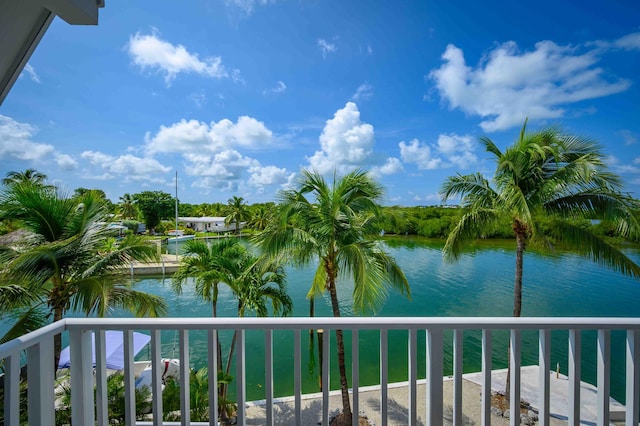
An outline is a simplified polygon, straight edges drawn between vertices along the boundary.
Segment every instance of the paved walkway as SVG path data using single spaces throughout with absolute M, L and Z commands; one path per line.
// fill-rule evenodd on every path
M 479 425 L 481 413 L 481 373 L 464 374 L 462 403 L 463 425 Z M 568 410 L 568 384 L 566 376 L 560 375 L 558 379 L 553 371 L 549 373 L 553 375 L 551 382 L 551 425 L 566 425 Z M 388 425 L 406 425 L 408 412 L 406 407 L 408 399 L 406 383 L 389 384 L 388 399 Z M 360 388 L 360 415 L 366 415 L 374 425 L 380 425 L 380 392 L 378 386 Z M 586 383 L 581 384 L 581 425 L 596 425 L 596 392 L 595 387 Z M 322 394 L 312 394 L 302 396 L 302 425 L 319 425 L 322 419 Z M 538 366 L 522 367 L 521 380 L 522 384 L 521 397 L 537 408 Z M 294 420 L 294 402 L 292 397 L 275 399 L 275 425 L 292 425 Z M 247 424 L 254 425 L 265 424 L 265 401 L 256 401 L 247 404 Z M 444 425 L 452 425 L 453 381 L 446 377 L 443 384 L 444 408 Z M 426 407 L 425 380 L 420 380 L 417 387 L 418 425 L 425 425 Z M 495 370 L 492 376 L 492 386 L 494 390 L 503 390 L 505 385 L 506 370 Z M 330 399 L 330 415 L 339 414 L 341 407 L 340 391 L 332 391 Z M 505 418 L 492 416 L 491 425 L 508 426 L 509 420 Z M 624 406 L 612 399 L 610 411 L 624 414 Z

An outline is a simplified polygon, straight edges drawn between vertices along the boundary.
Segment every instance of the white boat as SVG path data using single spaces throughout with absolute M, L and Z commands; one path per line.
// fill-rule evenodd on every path
M 167 381 L 166 380 L 170 378 L 177 382 L 180 380 L 180 361 L 177 359 L 168 359 L 162 359 L 160 365 L 155 367 L 161 369 L 161 373 L 162 389 Z M 145 386 L 151 388 L 152 382 L 153 368 L 152 364 L 149 360 L 147 364 L 137 376 L 135 382 L 136 389 L 139 389 Z
M 186 235 L 171 237 L 167 238 L 167 242 L 171 243 L 171 242 L 175 243 L 176 242 L 180 242 L 195 239 L 195 235 L 191 234 L 193 235 Z

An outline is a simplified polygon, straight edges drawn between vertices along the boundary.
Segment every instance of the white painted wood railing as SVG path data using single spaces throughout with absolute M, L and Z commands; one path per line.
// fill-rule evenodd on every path
M 151 358 L 154 366 L 161 366 L 161 330 L 175 330 L 179 337 L 180 376 L 183 383 L 189 378 L 189 331 L 194 330 L 208 330 L 208 371 L 216 371 L 217 355 L 214 344 L 218 330 L 238 330 L 235 378 L 238 408 L 237 421 L 239 425 L 246 425 L 245 330 L 263 330 L 265 342 L 266 425 L 274 425 L 273 348 L 273 330 L 290 330 L 294 337 L 294 422 L 300 425 L 302 417 L 301 330 L 323 329 L 322 402 L 322 425 L 329 425 L 330 331 L 340 329 L 352 331 L 352 406 L 354 414 L 359 412 L 359 359 L 358 332 L 364 330 L 380 330 L 380 403 L 381 425 L 386 425 L 388 420 L 388 330 L 408 330 L 408 377 L 407 424 L 414 425 L 422 418 L 427 425 L 443 424 L 443 411 L 444 331 L 453 331 L 453 425 L 462 425 L 462 380 L 463 334 L 466 330 L 482 330 L 482 426 L 491 424 L 491 386 L 492 330 L 509 330 L 511 408 L 511 425 L 519 424 L 521 343 L 521 331 L 539 330 L 539 425 L 548 425 L 550 412 L 550 337 L 553 330 L 569 331 L 568 351 L 569 425 L 580 424 L 580 394 L 581 334 L 583 330 L 597 330 L 597 403 L 598 425 L 609 425 L 610 339 L 612 330 L 626 330 L 626 425 L 638 425 L 640 391 L 640 318 L 430 318 L 248 318 L 66 319 L 1 345 L 0 354 L 4 372 L 4 403 L 5 426 L 17 426 L 20 422 L 20 406 L 19 395 L 21 366 L 27 362 L 28 424 L 54 425 L 54 391 L 53 348 L 55 335 L 68 330 L 71 354 L 71 401 L 73 425 L 108 425 L 107 410 L 105 330 L 125 330 L 125 408 L 127 425 L 136 425 L 133 358 L 133 330 L 148 330 L 151 335 Z M 417 372 L 420 362 L 426 366 L 426 413 L 417 412 Z M 154 368 L 152 380 L 152 413 L 162 413 L 161 386 L 161 368 Z M 192 424 L 189 417 L 190 395 L 189 386 L 180 386 L 181 425 Z M 426 329 L 426 359 L 418 359 L 418 333 Z M 217 392 L 209 392 L 209 414 L 211 419 L 217 419 Z M 94 396 L 91 331 L 95 331 L 96 362 L 95 375 L 96 391 Z M 217 389 L 217 374 L 209 374 L 209 389 Z M 154 414 L 152 425 L 171 424 Z

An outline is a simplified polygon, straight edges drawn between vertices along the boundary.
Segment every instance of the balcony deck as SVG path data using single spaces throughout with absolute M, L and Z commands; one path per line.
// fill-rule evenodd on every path
M 484 425 L 505 423 L 491 414 L 491 388 L 501 388 L 499 372 L 492 372 L 492 331 L 509 330 L 510 372 L 511 412 L 519 413 L 516 401 L 523 397 L 533 403 L 527 392 L 534 392 L 540 425 L 557 424 L 554 403 L 561 399 L 566 400 L 566 418 L 560 423 L 608 425 L 622 409 L 610 398 L 611 330 L 625 330 L 626 392 L 627 407 L 623 407 L 625 425 L 637 425 L 640 401 L 640 319 L 636 318 L 242 318 L 165 318 L 161 319 L 65 319 L 0 346 L 0 360 L 4 360 L 5 386 L 4 411 L 7 415 L 4 424 L 17 426 L 20 421 L 19 378 L 24 353 L 28 371 L 28 408 L 29 424 L 54 425 L 53 341 L 55 335 L 68 331 L 71 351 L 71 398 L 73 425 L 107 424 L 104 330 L 123 330 L 125 335 L 125 397 L 126 425 L 136 425 L 132 346 L 133 329 L 151 333 L 151 358 L 155 366 L 161 365 L 161 330 L 174 330 L 179 337 L 180 377 L 189 377 L 189 331 L 207 330 L 208 348 L 212 348 L 219 330 L 238 330 L 238 337 L 234 372 L 239 424 L 283 424 L 280 419 L 284 413 L 286 424 L 304 424 L 310 404 L 316 411 L 316 422 L 327 426 L 331 415 L 339 406 L 331 402 L 333 397 L 329 390 L 330 331 L 337 329 L 351 330 L 351 360 L 352 374 L 349 381 L 355 391 L 350 395 L 353 412 L 366 411 L 378 425 L 398 424 L 461 425 L 471 422 Z M 287 402 L 286 409 L 279 408 L 273 392 L 273 334 L 274 330 L 287 330 L 294 335 L 293 362 L 294 384 L 293 401 Z M 301 334 L 303 330 L 323 328 L 322 394 L 310 399 L 301 392 Z M 246 400 L 245 332 L 249 330 L 260 330 L 264 333 L 265 351 L 265 401 L 262 409 Z M 374 389 L 360 387 L 359 372 L 373 366 L 359 365 L 358 331 L 379 329 L 380 343 L 379 386 Z M 408 371 L 406 384 L 399 387 L 389 383 L 388 332 L 392 330 L 405 330 L 407 334 Z M 550 363 L 550 333 L 556 330 L 568 330 L 568 349 L 569 373 L 562 387 L 565 396 L 558 397 Z M 584 330 L 597 330 L 597 344 L 592 348 L 597 358 L 597 385 L 584 392 L 581 380 L 581 335 Z M 482 371 L 473 378 L 462 374 L 463 348 L 463 333 L 469 330 L 482 330 Z M 538 330 L 538 369 L 521 368 L 521 331 Z M 448 381 L 444 376 L 443 331 L 453 331 L 453 376 Z M 190 392 L 188 386 L 180 386 L 181 424 L 190 424 Z M 161 368 L 154 368 L 151 388 L 154 395 L 161 395 Z M 426 334 L 426 357 L 418 360 L 418 331 Z M 209 392 L 209 416 L 217 419 L 217 392 Z M 94 397 L 91 331 L 96 334 L 95 401 Z M 217 351 L 208 351 L 208 371 L 215 371 Z M 162 413 L 162 399 L 153 397 L 152 413 Z M 426 368 L 427 380 L 417 380 L 418 362 Z M 217 389 L 217 375 L 210 374 L 209 389 Z M 520 424 L 519 414 L 509 418 L 509 425 Z M 152 425 L 165 424 L 159 416 L 153 416 Z

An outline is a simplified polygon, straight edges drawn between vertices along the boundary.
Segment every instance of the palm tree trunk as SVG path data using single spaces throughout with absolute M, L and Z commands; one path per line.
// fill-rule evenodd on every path
M 513 317 L 520 317 L 522 308 L 522 287 L 523 265 L 523 257 L 526 246 L 526 238 L 527 230 L 526 225 L 521 222 L 516 220 L 513 225 L 513 228 L 516 235 L 516 263 L 514 289 L 514 302 Z M 510 376 L 511 368 L 510 361 L 508 361 L 505 395 L 506 399 L 510 401 Z M 509 347 L 508 360 L 510 360 L 510 349 Z
M 335 330 L 337 350 L 338 364 L 340 376 L 341 393 L 343 406 L 342 419 L 343 420 L 342 424 L 351 424 L 352 416 L 348 391 L 348 386 L 346 374 L 345 355 L 343 332 L 342 330 Z M 335 317 L 340 317 L 339 306 L 335 284 L 335 277 L 331 276 L 329 278 L 329 289 L 334 318 Z
M 62 349 L 61 334 L 56 334 L 54 337 L 54 372 L 57 370 L 59 362 Z M 60 307 L 55 307 L 54 312 L 53 321 L 55 322 L 61 320 L 63 316 L 63 309 Z

